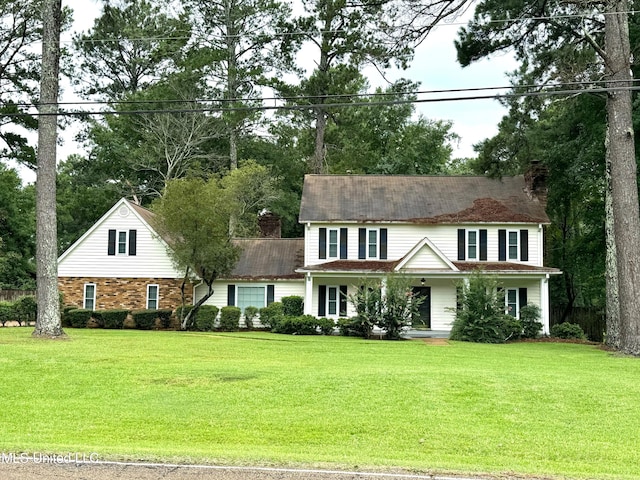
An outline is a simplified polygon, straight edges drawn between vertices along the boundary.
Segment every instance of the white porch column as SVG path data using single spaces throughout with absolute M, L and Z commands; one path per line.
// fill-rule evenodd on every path
M 541 316 L 540 320 L 543 325 L 542 333 L 545 335 L 548 335 L 550 331 L 550 311 L 548 285 L 548 281 L 549 277 L 548 275 L 540 280 L 540 308 Z
M 307 272 L 305 276 L 305 287 L 304 310 L 304 315 L 313 315 L 313 280 L 311 276 L 311 273 Z

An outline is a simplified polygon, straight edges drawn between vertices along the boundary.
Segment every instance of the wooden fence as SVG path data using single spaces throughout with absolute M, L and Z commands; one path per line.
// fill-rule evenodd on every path
M 24 296 L 35 296 L 36 291 L 22 290 L 0 290 L 0 301 L 14 301 Z
M 569 312 L 566 321 L 580 325 L 590 341 L 603 342 L 606 328 L 606 318 L 603 309 L 587 307 L 574 307 Z M 552 307 L 550 310 L 550 327 L 561 322 L 565 309 L 561 307 Z

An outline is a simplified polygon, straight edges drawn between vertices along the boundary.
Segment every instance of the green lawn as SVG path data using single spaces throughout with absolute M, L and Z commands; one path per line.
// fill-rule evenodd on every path
M 401 467 L 421 471 L 456 472 L 511 472 L 589 478 L 640 478 L 640 360 L 615 356 L 592 346 L 548 343 L 524 343 L 504 345 L 454 344 L 436 347 L 419 341 L 383 342 L 340 337 L 308 337 L 253 333 L 219 334 L 145 331 L 67 330 L 70 341 L 32 340 L 30 328 L 4 328 L 0 330 L 0 402 L 0 452 L 97 452 L 101 458 L 141 459 L 344 468 Z

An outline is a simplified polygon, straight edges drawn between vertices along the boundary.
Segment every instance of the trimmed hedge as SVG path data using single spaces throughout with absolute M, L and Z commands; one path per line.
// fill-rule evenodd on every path
M 254 321 L 258 315 L 260 308 L 253 306 L 246 306 L 244 312 L 244 320 L 246 329 L 250 330 L 254 328 Z
M 140 310 L 131 312 L 131 313 L 136 329 L 147 330 L 152 330 L 155 326 L 155 322 L 158 317 L 158 310 Z
M 286 316 L 300 316 L 304 315 L 304 301 L 303 297 L 299 296 L 288 296 L 286 297 L 282 297 L 281 302 L 283 306 L 283 314 Z
M 156 310 L 157 314 L 157 317 L 160 321 L 160 325 L 161 327 L 166 329 L 171 327 L 171 318 L 174 312 L 170 309 L 158 309 L 160 310 Z
M 268 329 L 272 329 L 281 321 L 284 316 L 283 305 L 281 302 L 272 302 L 269 306 L 264 307 L 259 310 L 260 317 L 260 321 L 263 326 Z
M 272 331 L 275 333 L 299 335 L 316 335 L 320 333 L 327 335 L 332 334 L 335 324 L 333 320 L 325 317 L 317 318 L 311 315 L 302 315 L 300 316 L 285 316 L 273 327 Z
M 586 340 L 586 336 L 582 328 L 577 324 L 566 322 L 554 325 L 550 328 L 550 336 L 553 337 L 563 339 L 575 339 Z
M 125 321 L 129 313 L 129 310 L 104 310 L 100 311 L 94 311 L 93 316 L 98 322 L 102 328 L 111 329 L 122 329 Z
M 196 313 L 195 324 L 196 330 L 201 331 L 211 331 L 214 329 L 217 316 L 219 311 L 218 307 L 209 305 L 202 305 Z
M 7 322 L 14 320 L 15 316 L 15 310 L 14 306 L 12 302 L 0 302 L 0 323 L 4 327 Z
M 86 328 L 87 324 L 94 312 L 92 310 L 82 309 L 73 309 L 66 312 L 66 321 L 74 328 Z
M 239 322 L 241 314 L 241 310 L 239 307 L 231 306 L 225 306 L 220 309 L 220 322 L 219 329 L 222 331 L 237 331 L 239 328 Z

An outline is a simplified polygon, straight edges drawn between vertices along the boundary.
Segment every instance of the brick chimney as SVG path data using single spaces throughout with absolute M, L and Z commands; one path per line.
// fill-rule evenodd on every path
M 524 175 L 525 185 L 525 191 L 530 198 L 534 199 L 534 198 L 546 203 L 547 197 L 547 185 L 548 169 L 545 165 L 538 161 L 533 161 Z
M 268 238 L 281 238 L 281 220 L 278 216 L 267 210 L 263 210 L 258 217 L 258 223 L 260 231 L 261 237 Z

